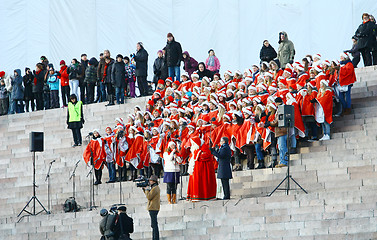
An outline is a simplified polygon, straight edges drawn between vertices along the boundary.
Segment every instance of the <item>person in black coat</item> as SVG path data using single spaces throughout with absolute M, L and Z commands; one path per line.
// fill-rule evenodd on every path
M 181 62 L 183 59 L 182 52 L 182 48 L 180 43 L 176 41 L 172 33 L 168 33 L 167 36 L 167 43 L 165 48 L 166 64 L 167 64 L 169 77 L 173 77 L 172 78 L 174 82 L 174 79 L 180 81 L 180 66 Z
M 125 68 L 125 64 L 123 61 L 123 56 L 119 53 L 116 58 L 116 62 L 113 64 L 112 71 L 112 83 L 115 88 L 115 92 L 117 104 L 123 104 L 124 102 L 124 91 L 126 84 L 126 80 L 125 75 L 126 73 Z
M 263 45 L 260 51 L 260 58 L 261 62 L 265 61 L 269 63 L 269 62 L 277 57 L 277 54 L 274 48 L 269 44 L 268 40 L 264 40 L 263 43 Z
M 163 78 L 164 77 L 163 70 L 164 69 L 166 64 L 164 59 L 162 50 L 159 50 L 157 53 L 158 57 L 155 60 L 153 66 L 154 77 L 153 78 L 153 82 L 155 86 L 155 89 L 157 89 L 157 83 L 159 79 L 161 79 L 165 80 L 166 78 L 167 77 Z
M 373 65 L 377 65 L 377 26 L 376 21 L 373 15 L 368 16 L 370 17 L 370 21 L 374 24 L 373 32 L 374 36 L 374 46 L 372 48 L 372 60 L 373 58 L 372 63 Z
M 197 72 L 199 76 L 199 79 L 201 79 L 205 76 L 211 79 L 213 78 L 214 74 L 215 73 L 207 69 L 206 68 L 204 62 L 200 62 L 198 65 L 198 70 Z
M 36 66 L 36 70 L 33 73 L 34 77 L 33 81 L 32 90 L 34 97 L 35 100 L 36 98 L 36 109 L 39 110 L 43 110 L 44 106 L 43 97 L 44 77 L 45 73 L 43 69 L 44 69 L 44 66 L 40 63 L 39 62 Z
M 226 137 L 222 137 L 220 141 L 221 147 L 217 150 L 213 149 L 215 148 L 210 148 L 211 152 L 214 156 L 218 158 L 218 163 L 217 178 L 220 179 L 223 187 L 224 195 L 224 200 L 229 199 L 230 199 L 230 192 L 229 179 L 232 179 L 231 162 L 231 150 L 229 144 L 228 145 L 229 139 Z
M 127 210 L 126 206 L 122 206 L 118 207 L 118 213 L 119 211 L 117 223 L 115 227 L 115 235 L 116 239 L 131 239 L 130 236 L 130 234 L 134 232 L 134 226 L 133 219 L 127 215 L 126 210 Z
M 350 53 L 351 53 L 353 58 L 352 59 L 352 63 L 355 69 L 356 67 L 357 69 L 357 66 L 360 61 L 360 51 L 359 51 L 357 42 L 358 40 L 356 36 L 353 36 L 352 38 L 353 44 L 352 48 L 349 50 L 344 51 Z
M 140 93 L 141 96 L 147 96 L 148 94 L 147 72 L 148 66 L 147 67 L 148 60 L 148 54 L 146 50 L 144 49 L 143 44 L 142 42 L 138 42 L 137 45 L 137 53 L 135 54 L 131 54 L 131 58 L 133 57 L 136 63 L 136 70 L 135 70 L 138 86 Z
M 27 112 L 29 112 L 29 101 L 31 104 L 31 111 L 34 111 L 35 109 L 35 105 L 34 98 L 32 90 L 33 81 L 34 77 L 30 69 L 31 68 L 26 67 L 25 70 L 25 75 L 23 76 L 24 92 L 24 97 L 26 109 Z
M 372 61 L 371 52 L 375 44 L 376 38 L 373 31 L 375 27 L 375 25 L 371 20 L 370 22 L 369 14 L 365 12 L 362 16 L 363 22 L 358 28 L 355 33 L 355 36 L 359 38 L 358 43 L 359 52 L 360 51 L 364 62 L 364 66 L 370 66 L 372 65 Z
M 87 54 L 83 53 L 82 55 L 81 53 L 81 70 L 82 72 L 79 78 L 80 96 L 80 98 L 83 103 L 84 104 L 88 103 L 87 102 L 86 96 L 88 96 L 88 91 L 85 81 L 84 83 L 85 77 L 85 73 L 89 63 L 89 61 L 87 58 Z
M 109 57 L 105 57 L 105 61 L 104 70 L 103 74 L 102 81 L 106 86 L 108 101 L 110 102 L 105 106 L 109 106 L 114 105 L 114 100 L 115 90 L 112 81 L 112 76 L 111 78 L 113 63 L 114 65 L 114 61 L 113 59 Z

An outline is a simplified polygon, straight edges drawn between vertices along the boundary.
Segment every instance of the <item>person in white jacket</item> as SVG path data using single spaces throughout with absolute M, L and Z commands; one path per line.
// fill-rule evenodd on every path
M 164 163 L 164 177 L 163 182 L 167 184 L 167 196 L 169 204 L 175 204 L 176 202 L 176 194 L 177 184 L 179 183 L 180 177 L 180 170 L 179 165 L 182 161 L 182 159 L 178 156 L 178 152 L 176 148 L 176 144 L 173 141 L 169 142 L 166 151 L 163 155 Z
M 8 93 L 8 98 L 9 98 L 8 102 L 9 102 L 8 114 L 14 113 L 14 109 L 15 110 L 12 103 L 12 87 L 11 80 L 12 80 L 10 75 L 8 75 L 8 76 L 4 78 L 5 85 Z

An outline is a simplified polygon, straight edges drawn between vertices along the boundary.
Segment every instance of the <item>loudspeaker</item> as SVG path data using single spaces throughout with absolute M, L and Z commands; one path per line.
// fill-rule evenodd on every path
M 44 133 L 42 132 L 31 132 L 29 137 L 30 143 L 30 152 L 43 152 L 44 150 Z
M 294 106 L 290 105 L 279 105 L 278 108 L 277 115 L 278 113 L 278 127 L 294 127 Z

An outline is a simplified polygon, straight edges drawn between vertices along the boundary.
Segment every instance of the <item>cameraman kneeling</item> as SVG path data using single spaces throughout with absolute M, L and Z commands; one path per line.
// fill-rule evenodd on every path
M 148 210 L 150 215 L 151 221 L 151 226 L 153 230 L 153 240 L 158 240 L 159 238 L 159 232 L 157 218 L 158 213 L 160 209 L 160 189 L 158 185 L 158 178 L 156 175 L 152 175 L 149 180 L 149 185 L 148 187 L 144 187 L 142 188 L 148 200 L 147 210 Z

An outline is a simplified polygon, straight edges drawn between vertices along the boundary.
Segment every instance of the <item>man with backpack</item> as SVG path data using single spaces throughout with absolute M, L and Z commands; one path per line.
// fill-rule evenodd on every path
M 100 211 L 100 215 L 103 217 L 101 221 L 100 222 L 100 228 L 101 236 L 102 234 L 101 240 L 116 240 L 115 232 L 117 232 L 115 230 L 117 222 L 117 215 L 109 214 L 107 210 L 105 209 L 101 209 Z

